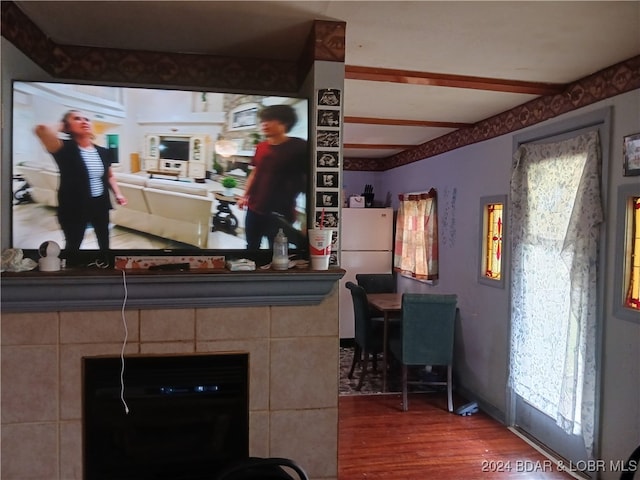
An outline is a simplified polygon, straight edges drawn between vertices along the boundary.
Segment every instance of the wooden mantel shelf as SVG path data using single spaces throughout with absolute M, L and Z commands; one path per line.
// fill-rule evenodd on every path
M 150 309 L 155 308 L 195 308 L 241 306 L 290 305 L 310 305 L 320 303 L 331 291 L 334 285 L 345 273 L 343 269 L 333 268 L 326 271 L 304 270 L 291 270 L 283 272 L 260 270 L 249 272 L 208 271 L 170 272 L 129 271 L 125 274 L 118 270 L 70 270 L 52 273 L 38 272 L 2 273 L 2 312 L 85 311 L 122 309 L 126 291 L 126 308 Z

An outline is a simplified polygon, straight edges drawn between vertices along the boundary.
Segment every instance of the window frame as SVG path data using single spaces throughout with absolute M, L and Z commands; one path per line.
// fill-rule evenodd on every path
M 478 283 L 497 288 L 504 289 L 506 284 L 506 276 L 508 271 L 507 264 L 507 254 L 508 250 L 507 243 L 508 236 L 506 232 L 508 220 L 508 207 L 507 203 L 508 197 L 505 193 L 501 195 L 486 196 L 480 197 L 479 214 L 479 234 L 478 267 Z M 502 204 L 503 208 L 502 241 L 501 274 L 499 279 L 488 278 L 484 273 L 486 266 L 485 261 L 486 257 L 486 253 L 487 217 L 486 215 L 487 207 L 492 204 Z
M 630 308 L 625 305 L 625 299 L 628 276 L 628 263 L 629 259 L 627 254 L 628 250 L 629 224 L 630 215 L 628 209 L 631 197 L 640 197 L 640 183 L 619 185 L 617 194 L 616 223 L 616 239 L 615 248 L 616 254 L 614 270 L 614 278 L 613 313 L 616 318 L 640 323 L 640 312 Z

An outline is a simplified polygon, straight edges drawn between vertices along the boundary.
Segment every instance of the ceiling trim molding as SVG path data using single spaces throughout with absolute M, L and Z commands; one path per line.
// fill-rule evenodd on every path
M 470 127 L 460 129 L 437 138 L 412 149 L 381 159 L 343 159 L 344 170 L 383 171 L 429 158 L 449 151 L 511 133 L 594 103 L 640 88 L 640 54 L 570 84 L 560 94 L 543 96 L 495 116 L 479 122 Z
M 382 149 L 393 150 L 402 149 L 402 150 L 415 147 L 415 145 L 411 144 L 402 145 L 398 144 L 375 144 L 353 143 L 345 143 L 342 148 L 357 149 Z
M 411 126 L 424 127 L 447 128 L 465 128 L 474 125 L 470 123 L 452 122 L 421 120 L 397 119 L 368 117 L 346 116 L 344 118 L 344 123 L 396 126 Z
M 0 34 L 4 37 L 47 72 L 53 75 L 52 62 L 52 53 L 56 45 L 39 29 L 35 23 L 22 12 L 13 1 L 1 1 Z
M 535 95 L 545 95 L 557 93 L 564 89 L 564 85 L 536 82 L 458 75 L 382 68 L 361 66 L 345 65 L 345 79 L 399 83 L 407 84 L 471 89 Z

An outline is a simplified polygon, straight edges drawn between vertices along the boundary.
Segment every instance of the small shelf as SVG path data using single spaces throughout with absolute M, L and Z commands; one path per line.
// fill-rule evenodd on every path
M 110 310 L 122 308 L 125 291 L 124 280 L 127 287 L 127 308 L 151 309 L 156 308 L 193 308 L 243 306 L 289 305 L 311 305 L 320 303 L 331 291 L 334 285 L 346 272 L 336 267 L 327 271 L 299 270 L 293 269 L 283 272 L 268 270 L 259 270 L 248 272 L 232 272 L 221 270 L 181 272 L 149 271 L 128 271 L 124 274 L 119 270 L 90 270 L 74 269 L 57 272 L 26 272 L 2 274 L 2 312 L 75 311 Z

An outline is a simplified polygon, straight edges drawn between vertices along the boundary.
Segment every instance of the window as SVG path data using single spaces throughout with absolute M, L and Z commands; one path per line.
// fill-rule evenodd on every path
M 504 243 L 504 229 L 506 214 L 506 195 L 499 196 L 482 197 L 480 201 L 480 249 L 479 282 L 504 289 L 504 275 L 503 268 L 505 248 Z
M 422 281 L 430 281 L 438 279 L 438 241 L 437 218 L 437 196 L 435 188 L 426 193 L 399 195 L 400 202 L 396 222 L 396 230 L 394 258 L 394 268 L 403 275 Z
M 618 194 L 618 216 L 622 220 L 618 222 L 618 243 L 616 247 L 617 256 L 615 301 L 614 310 L 617 316 L 632 320 L 640 321 L 640 185 L 621 185 Z
M 629 266 L 629 271 L 626 277 L 627 289 L 626 287 L 627 294 L 625 298 L 625 306 L 640 311 L 640 197 L 632 197 L 629 203 L 630 217 L 629 221 L 630 227 L 628 230 L 630 237 L 630 246 L 626 261 Z
M 484 227 L 486 232 L 484 245 L 485 251 L 483 255 L 484 259 L 484 276 L 491 279 L 499 280 L 501 276 L 502 244 L 502 231 L 503 203 L 490 203 L 485 208 Z

